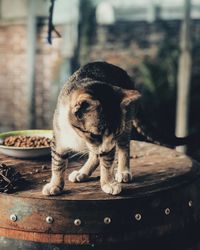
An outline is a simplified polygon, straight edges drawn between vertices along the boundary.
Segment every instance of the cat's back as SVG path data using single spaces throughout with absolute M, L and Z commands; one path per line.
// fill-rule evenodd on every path
M 94 63 L 89 63 L 84 66 L 85 67 L 80 68 L 79 74 L 79 78 L 82 79 L 86 78 L 90 78 L 97 81 L 105 82 L 109 84 L 113 85 L 127 89 L 133 89 L 134 85 L 127 73 L 124 70 L 117 66 L 110 64 L 106 62 L 92 62 Z
M 66 94 L 68 94 L 74 89 L 81 86 L 86 86 L 94 81 L 97 81 L 107 83 L 107 84 L 117 86 L 126 89 L 134 89 L 134 84 L 128 75 L 124 70 L 117 66 L 110 64 L 106 62 L 93 62 L 87 64 L 76 71 L 68 80 L 64 86 L 63 91 Z

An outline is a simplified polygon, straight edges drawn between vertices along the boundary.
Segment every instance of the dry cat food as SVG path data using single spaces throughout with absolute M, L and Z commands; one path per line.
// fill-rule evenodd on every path
M 9 136 L 4 139 L 3 145 L 7 146 L 20 147 L 37 147 L 35 148 L 42 147 L 50 147 L 51 141 L 52 140 L 46 137 L 38 136 Z

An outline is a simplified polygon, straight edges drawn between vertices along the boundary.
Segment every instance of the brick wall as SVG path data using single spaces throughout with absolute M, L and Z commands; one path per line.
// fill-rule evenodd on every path
M 55 107 L 53 103 L 54 94 L 53 91 L 57 91 L 59 87 L 59 83 L 57 82 L 59 77 L 59 72 L 63 59 L 61 52 L 61 47 L 62 39 L 57 38 L 53 38 L 53 42 L 51 46 L 46 42 L 47 30 L 47 26 L 39 23 L 38 28 L 38 32 L 36 53 L 35 72 L 35 77 L 36 99 L 36 128 L 52 128 L 52 118 Z M 57 89 L 53 87 L 53 85 L 57 85 Z M 62 30 L 61 26 L 56 28 Z
M 27 59 L 26 52 L 27 48 L 26 37 L 27 35 L 25 26 L 21 24 L 17 25 L 4 25 L 0 26 L 0 126 L 1 130 L 8 129 L 15 129 L 22 128 L 27 126 L 26 115 L 27 117 L 27 112 L 26 105 L 27 107 L 26 90 L 26 75 L 27 65 L 26 61 Z
M 4 131 L 16 129 L 24 129 L 28 128 L 28 123 L 27 119 L 28 115 L 27 106 L 27 37 L 27 29 L 26 24 L 21 24 L 15 25 L 7 24 L 1 25 L 0 23 L 0 131 Z M 38 26 L 38 32 L 36 49 L 35 68 L 36 113 L 36 128 L 52 128 L 52 114 L 55 107 L 51 105 L 52 97 L 52 84 L 57 80 L 57 76 L 59 73 L 59 67 L 62 61 L 62 58 L 60 50 L 61 43 L 61 39 L 54 39 L 52 47 L 46 43 L 46 25 L 40 23 Z

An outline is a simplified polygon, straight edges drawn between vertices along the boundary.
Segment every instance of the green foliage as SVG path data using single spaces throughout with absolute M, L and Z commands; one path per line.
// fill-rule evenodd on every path
M 146 58 L 139 68 L 139 71 L 142 78 L 143 84 L 143 100 L 142 102 L 143 106 L 143 110 L 145 114 L 154 126 L 154 127 L 164 131 L 168 130 L 170 132 L 174 133 L 175 116 L 176 98 L 177 67 L 177 64 L 179 52 L 178 48 L 174 41 L 166 37 L 163 43 L 158 52 L 156 59 L 152 60 L 153 59 Z
M 167 26 L 164 27 L 166 35 L 159 49 L 156 59 L 146 58 L 139 68 L 139 72 L 143 83 L 143 95 L 142 106 L 144 115 L 154 127 L 166 135 L 170 135 L 174 134 L 175 126 L 176 109 L 177 75 L 179 52 L 178 43 L 178 39 L 173 37 L 173 35 L 168 32 Z M 189 134 L 191 134 L 199 131 L 200 127 L 200 118 L 199 114 L 200 100 L 200 89 L 199 80 L 200 76 L 199 69 L 199 53 L 200 49 L 199 42 L 193 39 L 192 54 L 192 69 L 191 84 L 190 99 Z M 200 160 L 200 155 L 199 151 L 200 145 L 193 142 L 188 148 L 188 154 L 197 159 Z

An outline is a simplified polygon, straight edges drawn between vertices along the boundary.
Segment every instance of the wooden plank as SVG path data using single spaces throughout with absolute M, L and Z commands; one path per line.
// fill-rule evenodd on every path
M 98 169 L 90 181 L 83 183 L 71 183 L 67 181 L 65 186 L 66 192 L 60 196 L 52 197 L 45 197 L 41 195 L 41 190 L 45 180 L 50 179 L 50 160 L 45 159 L 41 160 L 20 160 L 0 155 L 0 161 L 19 170 L 29 182 L 23 190 L 13 194 L 0 194 L 0 212 L 1 216 L 0 225 L 0 235 L 4 236 L 7 231 L 7 237 L 12 237 L 12 233 L 8 231 L 15 232 L 13 236 L 17 238 L 38 241 L 47 240 L 57 242 L 64 242 L 64 244 L 88 244 L 88 242 L 102 242 L 105 237 L 108 240 L 117 242 L 125 239 L 130 240 L 128 234 L 131 238 L 148 235 L 147 237 L 164 234 L 170 231 L 180 230 L 189 223 L 195 223 L 198 221 L 200 208 L 199 196 L 200 184 L 200 165 L 188 157 L 170 149 L 150 144 L 144 143 L 132 142 L 131 151 L 131 166 L 134 176 L 134 182 L 129 184 L 123 184 L 124 190 L 122 194 L 118 196 L 111 196 L 106 194 L 101 191 L 98 178 L 99 174 Z M 73 170 L 79 168 L 83 161 L 70 162 L 67 174 Z M 49 224 L 45 221 L 48 216 L 53 217 L 53 223 Z M 12 214 L 17 215 L 17 220 L 14 222 L 9 219 Z M 111 218 L 111 223 L 108 225 L 103 222 L 106 217 Z M 77 226 L 73 223 L 77 219 L 81 219 L 81 225 Z M 42 168 L 43 164 L 47 166 L 44 170 Z M 118 235 L 123 235 L 122 239 Z
M 188 157 L 173 150 L 155 145 L 143 143 L 132 142 L 131 153 L 131 167 L 134 177 L 133 183 L 129 184 L 123 184 L 124 191 L 121 196 L 111 196 L 102 192 L 99 181 L 99 170 L 98 168 L 89 181 L 85 183 L 72 183 L 67 180 L 65 186 L 65 192 L 61 196 L 52 198 L 50 197 L 45 199 L 63 200 L 88 200 L 86 199 L 99 200 L 120 199 L 126 197 L 132 197 L 140 194 L 140 190 L 146 188 L 146 192 L 153 192 L 153 188 L 159 189 L 166 188 L 166 186 L 176 184 L 176 178 L 182 175 L 182 179 L 178 182 L 188 180 L 187 174 L 191 175 L 191 173 L 197 171 L 196 164 Z M 29 181 L 29 183 L 20 193 L 16 193 L 8 196 L 29 197 L 40 199 L 44 199 L 44 196 L 41 193 L 43 185 L 50 180 L 51 173 L 50 160 L 20 160 L 0 155 L 0 162 L 4 163 L 10 166 L 14 166 L 18 171 L 22 173 L 25 179 Z M 84 160 L 80 160 L 75 162 L 71 162 L 67 170 L 67 175 L 73 171 L 79 169 L 84 162 Z M 45 165 L 48 169 L 42 170 L 42 165 Z
M 84 245 L 89 244 L 89 235 L 85 235 L 79 234 L 81 235 L 73 234 L 58 234 L 42 233 L 30 232 L 15 230 L 10 229 L 0 228 L 0 236 L 3 237 L 12 238 L 20 240 L 32 241 L 34 242 L 49 243 L 60 244 L 79 245 Z

